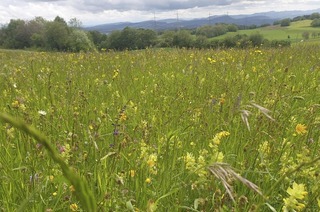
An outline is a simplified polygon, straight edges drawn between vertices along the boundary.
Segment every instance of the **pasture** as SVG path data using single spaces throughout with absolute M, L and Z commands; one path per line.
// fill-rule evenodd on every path
M 53 53 L 0 50 L 0 127 L 0 211 L 7 211 L 119 211 L 303 211 L 318 211 L 320 207 L 320 153 L 320 57 L 319 44 L 310 45 L 301 44 L 288 48 L 275 49 L 217 50 L 157 49 L 137 51 L 91 53 Z
M 212 38 L 217 40 L 222 39 L 229 36 L 233 36 L 239 34 L 245 34 L 249 35 L 257 33 L 261 34 L 265 39 L 272 40 L 289 40 L 293 43 L 298 43 L 302 40 L 310 42 L 319 41 L 320 39 L 318 33 L 320 33 L 320 29 L 315 27 L 311 27 L 310 25 L 312 21 L 310 20 L 302 20 L 304 21 L 291 22 L 290 26 L 286 27 L 281 27 L 280 25 L 272 26 L 268 26 L 255 29 L 241 30 L 236 31 L 238 32 L 228 32 L 227 34 L 214 38 Z M 301 35 L 305 32 L 309 32 L 309 39 L 307 40 Z

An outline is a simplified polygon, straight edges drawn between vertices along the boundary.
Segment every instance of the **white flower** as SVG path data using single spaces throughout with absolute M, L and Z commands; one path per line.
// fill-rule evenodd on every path
M 42 116 L 48 115 L 47 114 L 47 112 L 42 110 L 38 111 L 38 113 Z

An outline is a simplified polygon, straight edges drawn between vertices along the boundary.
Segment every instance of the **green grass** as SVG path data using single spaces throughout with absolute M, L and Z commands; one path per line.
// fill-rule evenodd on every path
M 319 186 L 320 98 L 320 86 L 319 44 L 298 44 L 290 48 L 272 49 L 222 50 L 151 49 L 137 51 L 68 54 L 0 50 L 0 112 L 12 116 L 13 120 L 2 115 L 0 134 L 0 211 L 6 211 L 85 211 L 94 201 L 98 211 L 224 211 L 273 210 L 280 211 L 284 207 L 298 210 L 319 211 L 320 190 Z M 44 143 L 26 129 L 30 127 L 43 135 Z M 88 189 L 79 189 L 81 183 L 88 185 Z M 91 194 L 94 200 L 87 202 L 86 196 Z M 53 148 L 47 152 L 46 142 Z M 26 123 L 25 127 L 14 123 Z M 64 169 L 70 170 L 70 175 L 66 174 Z M 57 156 L 52 159 L 52 150 Z M 69 180 L 72 174 L 76 180 Z
M 294 43 L 299 42 L 304 39 L 302 35 L 305 31 L 310 33 L 310 40 L 308 41 L 320 41 L 320 40 L 319 36 L 315 37 L 311 36 L 313 32 L 320 33 L 320 28 L 315 28 L 310 26 L 311 22 L 311 20 L 305 20 L 303 21 L 291 22 L 291 25 L 287 27 L 280 27 L 279 25 L 273 26 L 269 26 L 255 29 L 245 30 L 240 30 L 236 32 L 230 32 L 222 36 L 220 36 L 213 39 L 219 39 L 224 38 L 228 36 L 233 36 L 239 34 L 245 34 L 249 35 L 257 33 L 260 33 L 265 38 L 269 40 L 287 40 L 289 35 L 290 36 L 290 40 Z

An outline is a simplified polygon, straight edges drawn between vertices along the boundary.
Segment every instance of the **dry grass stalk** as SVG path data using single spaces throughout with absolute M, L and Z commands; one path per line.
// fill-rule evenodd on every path
M 218 179 L 221 181 L 228 194 L 234 203 L 235 201 L 235 200 L 233 196 L 233 189 L 231 185 L 227 182 L 233 181 L 235 179 L 239 181 L 245 185 L 250 189 L 254 191 L 260 195 L 263 196 L 262 192 L 261 192 L 259 187 L 245 178 L 241 176 L 232 169 L 229 164 L 225 163 L 214 163 L 211 165 L 207 167 L 211 174 L 212 174 Z

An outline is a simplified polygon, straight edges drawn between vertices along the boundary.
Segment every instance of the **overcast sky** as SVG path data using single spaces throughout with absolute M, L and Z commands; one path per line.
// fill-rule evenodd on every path
M 184 19 L 207 17 L 210 15 L 220 15 L 227 14 L 231 15 L 238 14 L 250 14 L 258 12 L 294 10 L 303 10 L 316 9 L 320 8 L 320 0 L 0 0 L 0 24 L 6 24 L 12 19 L 19 19 L 30 20 L 37 16 L 41 16 L 48 20 L 53 20 L 57 15 L 63 18 L 67 21 L 72 18 L 76 18 L 82 22 L 84 26 L 127 21 L 134 22 L 145 20 L 176 18 L 178 13 L 179 18 Z

